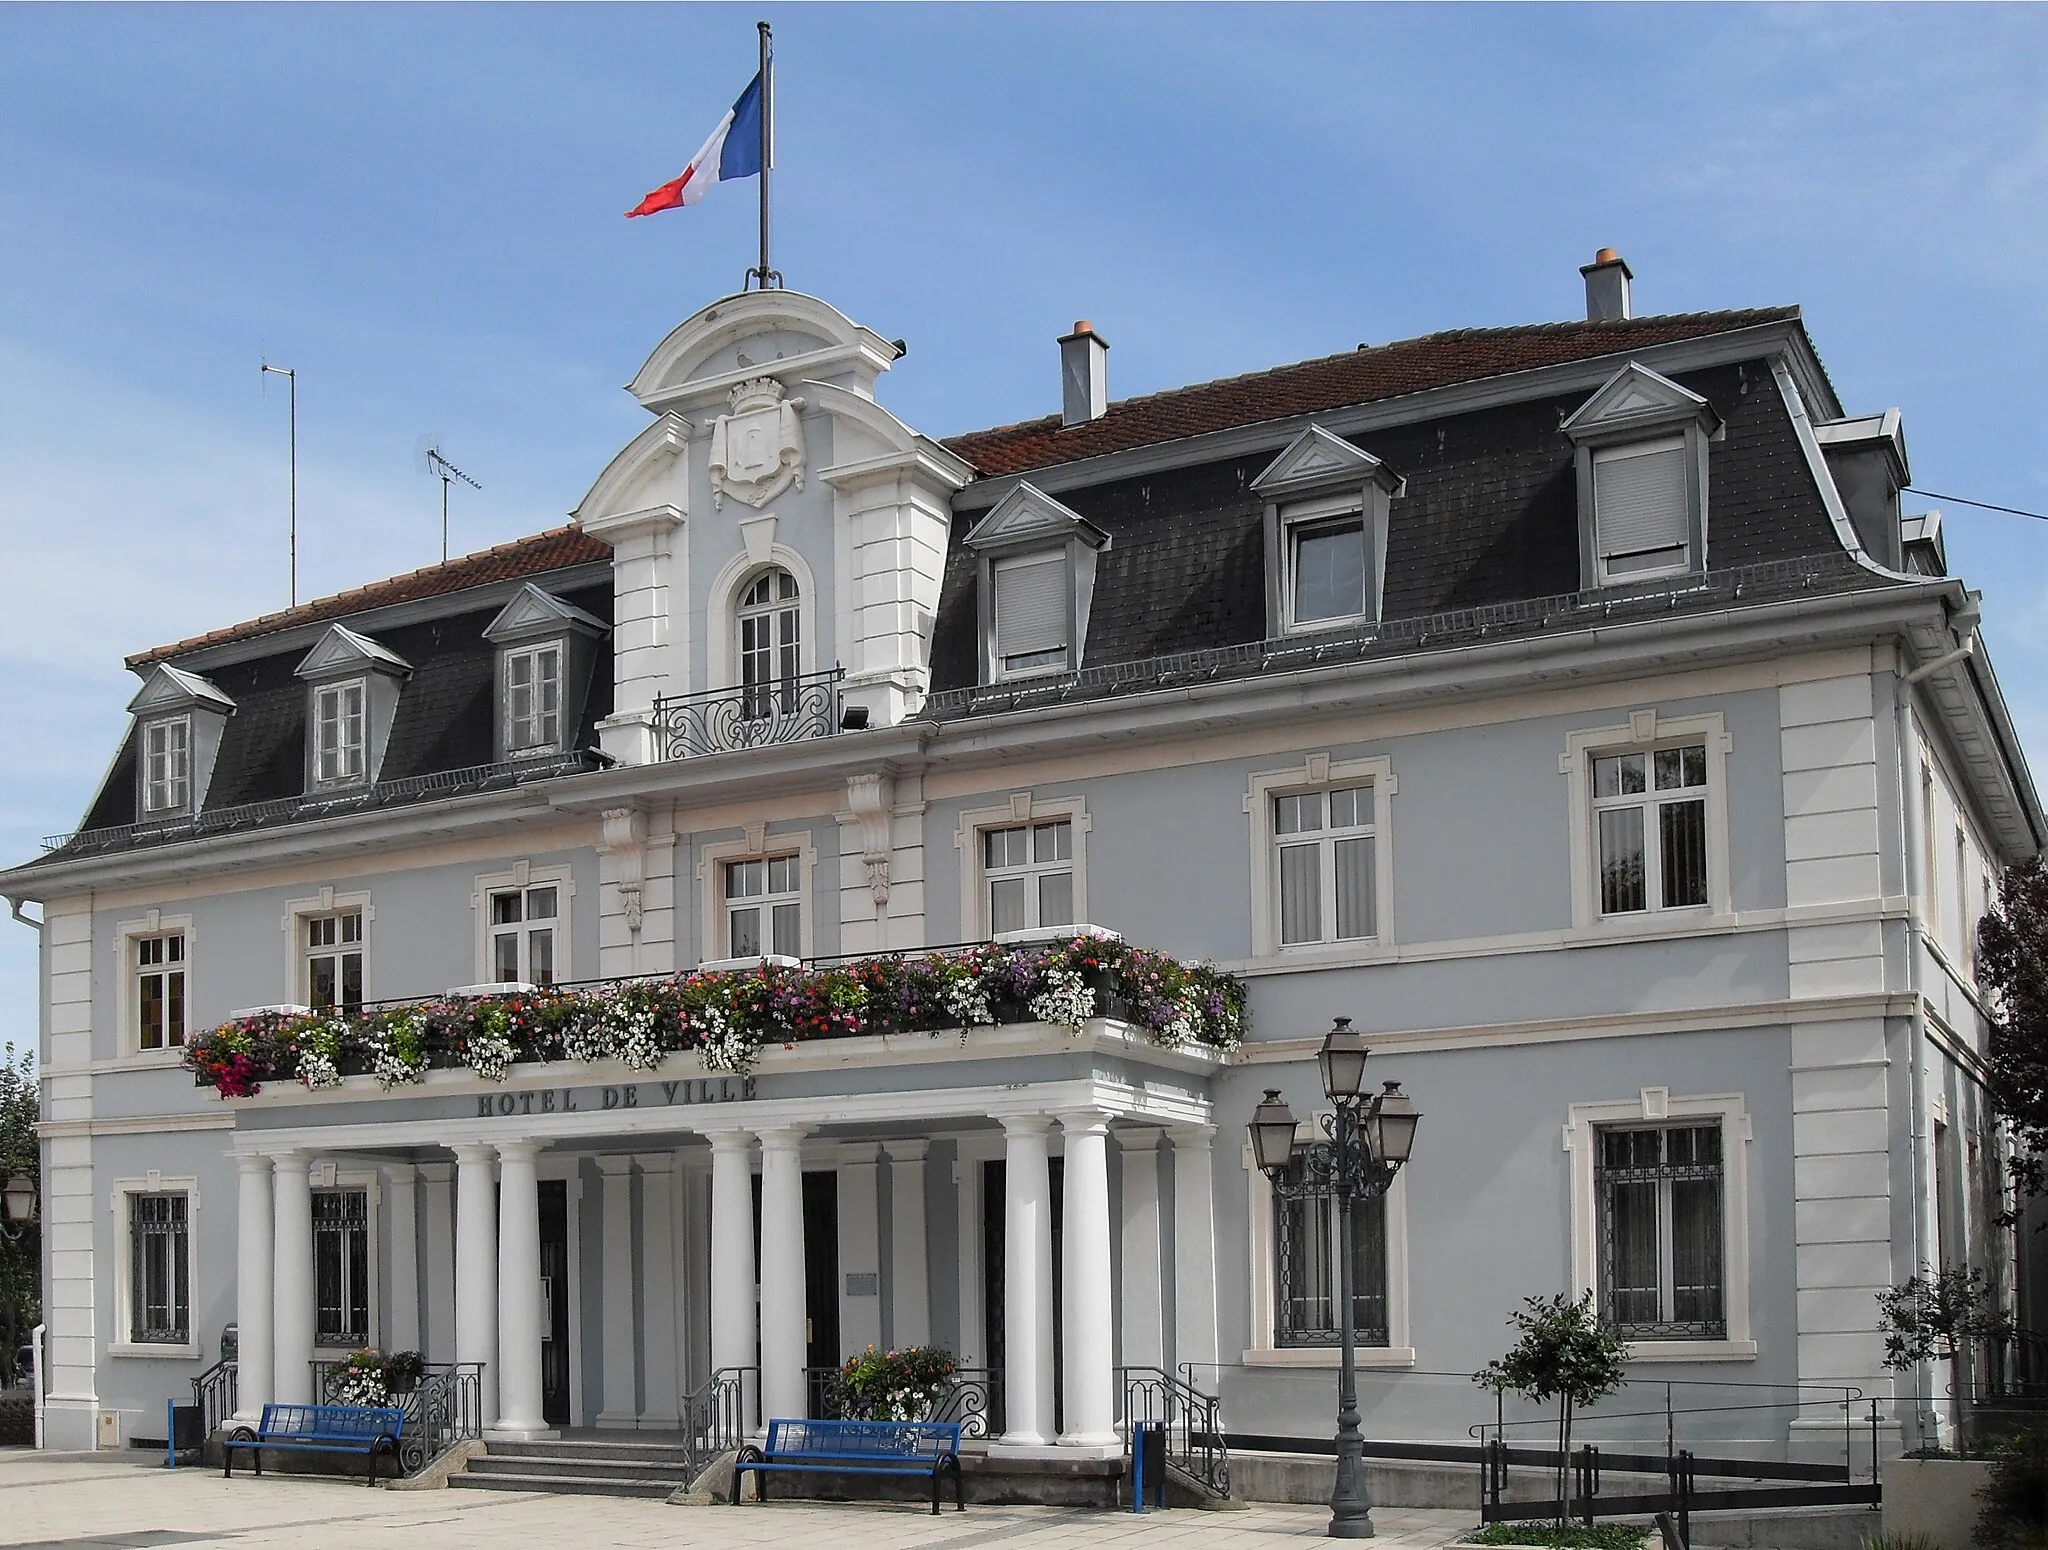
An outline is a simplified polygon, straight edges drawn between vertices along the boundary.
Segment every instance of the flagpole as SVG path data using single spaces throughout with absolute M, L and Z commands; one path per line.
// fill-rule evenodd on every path
M 759 37 L 762 108 L 760 118 L 760 241 L 759 266 L 748 275 L 763 289 L 782 283 L 780 275 L 770 267 L 770 175 L 772 168 L 774 100 L 772 68 L 771 26 L 769 22 L 760 20 L 757 24 Z

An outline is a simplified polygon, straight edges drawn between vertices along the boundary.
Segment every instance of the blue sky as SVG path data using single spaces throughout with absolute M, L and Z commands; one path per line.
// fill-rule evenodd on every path
M 424 431 L 485 485 L 454 500 L 458 552 L 557 524 L 644 416 L 619 387 L 671 325 L 736 284 L 753 255 L 753 184 L 717 187 L 695 208 L 628 223 L 620 213 L 681 167 L 753 72 L 757 15 L 776 25 L 780 116 L 776 263 L 788 279 L 911 349 L 880 390 L 897 414 L 937 436 L 1056 409 L 1055 336 L 1086 316 L 1110 339 L 1114 397 L 1439 329 L 1574 317 L 1583 305 L 1577 266 L 1611 243 L 1633 264 L 1639 313 L 1797 303 L 1850 410 L 1902 407 L 1917 481 L 1931 489 L 2048 511 L 2048 7 L 624 6 L 8 6 L 0 7 L 0 506 L 11 584 L 0 617 L 0 857 L 14 862 L 78 821 L 125 725 L 125 653 L 269 610 L 285 601 L 285 399 L 257 375 L 264 356 L 300 372 L 300 595 L 317 595 L 437 559 L 439 486 L 414 467 Z M 1987 593 L 1985 633 L 2031 750 L 2048 753 L 2048 524 L 1946 507 L 1952 567 Z M 0 918 L 0 1037 L 30 1042 L 35 1018 L 32 934 Z

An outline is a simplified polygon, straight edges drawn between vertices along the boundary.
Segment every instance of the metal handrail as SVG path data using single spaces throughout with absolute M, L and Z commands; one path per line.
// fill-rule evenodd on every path
M 1202 1392 L 1185 1379 L 1155 1366 L 1124 1366 L 1117 1369 L 1128 1437 L 1135 1443 L 1138 1422 L 1163 1422 L 1166 1428 L 1167 1462 L 1222 1497 L 1230 1495 L 1229 1460 L 1220 1413 L 1221 1397 Z
M 783 745 L 832 734 L 838 730 L 844 668 L 833 669 L 688 694 L 656 697 L 653 712 L 658 758 L 667 761 L 708 754 Z
M 750 1398 L 758 1392 L 759 1368 L 752 1365 L 717 1368 L 704 1383 L 684 1398 L 681 1419 L 688 1477 L 692 1483 L 720 1454 L 742 1447 L 751 1429 Z
M 416 1475 L 457 1444 L 482 1437 L 484 1420 L 482 1390 L 483 1362 L 429 1365 L 413 1389 L 389 1396 L 388 1403 L 403 1412 L 405 1419 L 400 1439 L 399 1458 L 403 1475 Z M 347 1360 L 315 1360 L 311 1364 L 314 1393 L 323 1404 L 336 1402 L 337 1385 L 348 1366 Z
M 235 1358 L 223 1358 L 191 1380 L 195 1403 L 201 1411 L 203 1435 L 209 1436 L 225 1425 L 238 1409 L 238 1367 Z

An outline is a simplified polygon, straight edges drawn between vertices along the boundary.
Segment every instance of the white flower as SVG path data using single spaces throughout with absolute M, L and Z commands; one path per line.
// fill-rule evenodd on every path
M 700 1050 L 703 1063 L 707 1069 L 744 1075 L 751 1071 L 758 1053 L 758 1046 L 739 1028 L 734 1026 L 724 1010 L 717 1007 L 706 1007 L 693 1014 L 692 1027 L 701 1033 Z
M 611 1055 L 624 1061 L 631 1069 L 647 1071 L 659 1065 L 664 1055 L 656 1028 L 656 1011 L 652 1006 L 615 996 L 607 1001 L 602 1014 L 603 1037 Z
M 509 1041 L 499 1034 L 479 1034 L 468 1042 L 468 1063 L 481 1079 L 497 1083 L 505 1080 L 514 1057 L 514 1050 Z
M 1078 1036 L 1085 1021 L 1096 1014 L 1096 993 L 1085 984 L 1079 972 L 1065 965 L 1054 965 L 1046 971 L 1046 987 L 1028 1003 L 1033 1016 L 1043 1023 L 1065 1027 L 1071 1035 Z
M 963 1027 L 993 1024 L 994 1016 L 987 987 L 979 976 L 971 975 L 961 979 L 950 981 L 944 990 L 944 1000 L 948 1011 Z
M 1155 1034 L 1156 1043 L 1169 1048 L 1181 1047 L 1195 1042 L 1199 1036 L 1203 1005 L 1201 995 L 1192 985 L 1183 989 L 1178 998 L 1176 1016 Z
M 302 1051 L 299 1057 L 297 1072 L 298 1080 L 309 1089 L 318 1089 L 341 1085 L 342 1077 L 334 1061 L 324 1055 Z

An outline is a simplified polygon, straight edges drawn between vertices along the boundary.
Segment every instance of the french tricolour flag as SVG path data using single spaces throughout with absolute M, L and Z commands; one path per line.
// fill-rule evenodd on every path
M 730 110 L 723 116 L 682 175 L 647 194 L 637 207 L 625 213 L 629 218 L 696 203 L 712 184 L 757 175 L 762 171 L 762 115 L 763 79 L 758 72 Z

